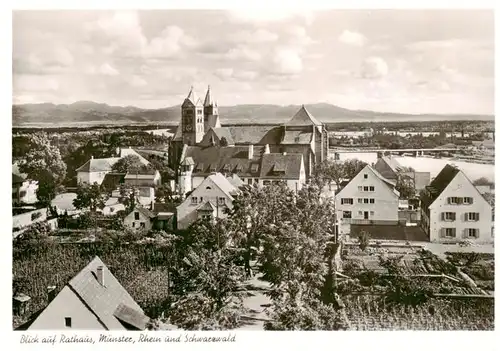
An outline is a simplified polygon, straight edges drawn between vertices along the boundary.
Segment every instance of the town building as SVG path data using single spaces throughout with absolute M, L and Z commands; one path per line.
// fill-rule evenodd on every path
M 186 152 L 181 165 L 178 184 L 180 193 L 184 194 L 197 187 L 206 177 L 216 172 L 221 173 L 226 176 L 237 175 L 245 184 L 265 186 L 275 183 L 286 183 L 291 190 L 299 191 L 306 182 L 306 171 L 302 153 L 293 154 L 283 153 L 269 153 L 269 145 L 261 146 L 248 145 L 246 146 L 194 148 L 186 147 Z
M 239 159 L 246 158 L 252 160 L 263 154 L 262 149 L 266 148 L 267 154 L 302 154 L 306 178 L 310 177 L 315 164 L 321 162 L 328 157 L 328 133 L 324 124 L 319 121 L 302 106 L 290 120 L 282 125 L 250 126 L 221 126 L 218 105 L 214 100 L 209 87 L 204 102 L 196 96 L 192 87 L 181 108 L 181 121 L 172 139 L 169 149 L 169 165 L 178 175 L 181 164 L 186 157 L 192 157 L 197 167 L 202 164 L 202 171 L 206 173 L 206 168 L 212 167 L 209 172 L 223 172 L 224 167 L 230 167 L 232 163 L 222 162 L 228 159 Z M 250 171 L 250 178 L 259 178 L 259 171 Z M 199 154 L 210 154 L 210 160 L 196 157 Z M 242 173 L 250 170 L 246 169 L 240 171 L 235 172 L 243 179 Z M 247 153 L 243 158 L 242 153 Z M 253 152 L 250 151 L 253 146 Z
M 240 187 L 245 184 L 236 176 L 230 177 L 229 179 L 220 173 L 214 173 L 203 179 L 203 180 L 185 199 L 182 204 L 177 207 L 176 216 L 177 214 L 177 228 L 184 229 L 188 227 L 194 222 L 200 219 L 211 220 L 218 218 L 225 218 L 227 215 L 226 210 L 232 208 L 235 197 L 240 191 Z
M 351 225 L 397 225 L 399 221 L 398 209 L 399 205 L 399 193 L 395 188 L 395 182 L 387 179 L 369 165 L 366 165 L 355 177 L 335 195 L 335 205 L 339 228 L 339 234 L 349 234 Z
M 122 148 L 118 150 L 118 157 L 102 158 L 95 158 L 92 156 L 90 160 L 83 165 L 76 169 L 77 175 L 77 182 L 80 183 L 94 184 L 95 183 L 101 185 L 104 180 L 105 176 L 112 171 L 113 165 L 121 159 L 129 155 L 134 155 L 138 157 L 142 165 L 146 166 L 150 164 L 149 161 L 142 156 L 133 149 L 129 147 L 130 148 Z
M 136 205 L 124 219 L 124 226 L 134 230 L 141 230 L 148 231 L 153 228 L 154 221 L 156 216 L 155 213 L 144 207 L 140 205 Z
M 27 175 L 19 172 L 17 165 L 13 165 L 12 178 L 12 200 L 13 204 L 33 204 L 37 202 L 37 197 L 36 193 L 38 189 L 38 181 L 28 179 Z
M 479 243 L 486 243 L 493 242 L 494 232 L 494 224 L 492 206 L 483 196 L 463 172 L 457 167 L 447 164 L 425 190 L 421 199 L 421 225 L 432 242 L 457 242 L 467 239 Z
M 408 177 L 413 181 L 417 196 L 421 190 L 425 189 L 426 186 L 429 185 L 431 179 L 430 172 L 418 172 L 404 167 L 394 158 L 390 155 L 384 156 L 379 155 L 375 164 L 373 168 L 379 172 L 383 177 L 392 181 L 397 182 L 399 176 L 404 177 Z
M 29 323 L 28 330 L 56 330 L 60 331 L 79 330 L 145 330 L 149 319 L 144 312 L 109 270 L 97 255 L 93 260 L 65 285 L 59 293 L 54 297 L 55 290 L 50 289 L 48 294 L 49 302 L 48 306 L 39 313 L 33 321 Z

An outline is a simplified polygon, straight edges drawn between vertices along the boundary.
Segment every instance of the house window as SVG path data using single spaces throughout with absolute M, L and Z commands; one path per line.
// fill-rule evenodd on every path
M 374 211 L 370 211 L 370 216 L 374 216 Z
M 141 228 L 145 228 L 145 222 L 140 222 L 140 226 Z
M 203 197 L 200 197 L 199 202 L 202 203 L 203 201 Z
M 65 317 L 65 327 L 71 328 L 72 326 L 72 321 L 71 317 Z
M 363 200 L 364 204 L 368 204 L 369 203 L 369 199 L 368 198 L 364 198 Z
M 368 174 L 364 174 L 364 179 L 368 179 Z
M 361 204 L 363 203 L 363 198 L 358 198 L 358 203 Z
M 369 187 L 368 186 L 364 186 L 363 191 L 368 192 L 369 191 Z
M 375 199 L 373 198 L 370 199 L 370 204 L 374 204 L 375 203 Z
M 201 220 L 208 221 L 212 220 L 212 215 L 210 214 L 202 214 L 201 218 L 203 219 Z
M 343 211 L 343 218 L 345 219 L 349 219 L 353 216 L 352 215 L 351 211 Z
M 218 200 L 218 204 L 221 205 L 225 205 L 225 201 L 226 199 L 222 197 L 219 197 Z
M 114 212 L 114 207 L 111 207 L 110 210 L 111 213 Z
M 351 198 L 341 198 L 341 203 L 342 205 L 346 204 L 349 205 L 353 205 L 353 199 Z
M 264 180 L 263 183 L 264 186 L 270 185 L 272 183 L 268 180 Z
M 132 222 L 132 226 L 134 229 L 135 225 L 135 222 Z
M 363 191 L 363 187 L 362 186 L 358 186 L 358 191 L 362 191 L 361 192 Z
M 358 215 L 363 215 L 363 211 L 358 211 Z
M 135 212 L 134 214 L 134 218 L 135 220 L 139 220 L 140 219 L 139 214 L 139 212 Z
M 192 205 L 193 204 L 197 204 L 198 202 L 198 198 L 196 197 L 192 197 L 191 200 Z
M 374 191 L 374 186 L 370 186 L 369 189 L 370 192 L 374 192 L 375 190 Z
M 462 203 L 463 202 L 463 198 L 459 197 L 448 197 L 448 204 L 455 204 L 453 205 L 457 204 L 457 205 Z
M 197 109 L 197 114 L 200 114 L 198 115 L 202 114 L 203 110 L 202 112 L 202 109 Z
M 479 221 L 479 213 L 474 212 L 470 212 L 465 214 L 465 220 L 468 221 Z
M 473 198 L 471 197 L 464 197 L 463 199 L 463 203 L 466 204 L 473 204 Z
M 479 230 L 476 228 L 468 228 L 467 227 L 466 232 L 467 237 L 471 237 L 475 238 L 479 237 Z
M 444 233 L 445 237 L 456 237 L 456 228 L 444 228 Z
M 208 186 L 207 185 L 206 190 L 211 190 L 211 188 L 212 187 Z
M 456 217 L 456 213 L 454 212 L 446 212 L 442 213 L 442 219 L 446 221 L 455 221 Z

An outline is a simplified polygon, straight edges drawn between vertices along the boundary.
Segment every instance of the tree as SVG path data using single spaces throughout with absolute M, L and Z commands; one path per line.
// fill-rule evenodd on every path
M 397 176 L 396 185 L 396 189 L 400 194 L 400 198 L 405 199 L 411 199 L 415 198 L 416 192 L 414 180 L 409 174 L 405 174 L 400 172 L 398 172 Z
M 349 159 L 345 161 L 344 161 L 343 165 L 344 169 L 344 178 L 350 180 L 356 176 L 367 164 L 366 162 L 356 159 Z
M 84 183 L 78 185 L 76 193 L 77 193 L 77 197 L 73 201 L 73 205 L 78 209 L 88 209 L 92 212 L 96 212 L 98 208 L 99 209 L 104 209 L 107 198 L 107 194 L 102 193 L 100 186 L 96 183 L 91 185 Z
M 232 247 L 224 220 L 215 223 L 204 221 L 195 222 L 185 234 L 182 242 L 178 243 L 179 260 L 172 270 L 173 294 L 177 299 L 172 308 L 170 315 L 171 322 L 184 329 L 225 329 L 237 326 L 241 309 L 241 297 L 237 290 L 245 278 L 242 269 L 236 265 L 237 258 L 240 254 L 237 248 Z
M 359 246 L 362 251 L 364 251 L 368 248 L 370 241 L 370 234 L 367 232 L 363 230 L 359 233 L 359 234 L 358 238 Z
M 115 172 L 120 173 L 137 172 L 145 169 L 146 167 L 142 163 L 140 158 L 136 155 L 128 155 L 118 160 L 114 165 L 113 163 L 112 170 Z
M 333 181 L 338 189 L 342 181 L 345 179 L 351 180 L 368 164 L 357 159 L 351 159 L 343 161 L 339 161 L 328 159 L 315 166 L 312 182 L 317 185 L 322 189 L 325 185 L 330 185 Z
M 155 201 L 159 203 L 170 204 L 175 207 L 181 204 L 182 202 L 181 198 L 180 196 L 176 196 L 171 188 L 168 184 L 162 184 L 162 185 L 158 187 L 155 191 Z
M 481 177 L 477 179 L 472 183 L 477 186 L 482 186 L 486 185 L 487 186 L 491 186 L 492 184 L 492 182 L 488 179 L 485 177 Z
M 124 205 L 125 207 L 125 212 L 128 213 L 134 209 L 136 204 L 138 203 L 137 194 L 137 190 L 134 186 L 123 184 L 121 184 L 119 189 L 120 195 L 118 199 L 118 201 Z
M 30 136 L 29 141 L 30 148 L 19 165 L 19 169 L 21 173 L 26 173 L 30 179 L 38 180 L 39 186 L 37 195 L 43 204 L 48 204 L 55 195 L 56 187 L 62 183 L 66 174 L 66 165 L 63 161 L 59 149 L 51 144 L 47 134 L 43 133 L 35 133 Z

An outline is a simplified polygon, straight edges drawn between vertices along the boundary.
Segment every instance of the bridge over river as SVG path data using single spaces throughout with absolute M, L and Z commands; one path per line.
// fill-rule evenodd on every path
M 359 154 L 362 153 L 375 153 L 384 155 L 388 154 L 395 155 L 400 155 L 409 154 L 416 157 L 421 156 L 425 154 L 429 155 L 442 153 L 443 152 L 450 152 L 457 151 L 457 147 L 451 147 L 449 148 L 429 148 L 413 149 L 409 148 L 405 149 L 391 149 L 369 148 L 330 148 L 328 154 L 329 152 L 329 157 L 334 157 L 334 159 L 340 159 L 340 154 L 353 153 Z

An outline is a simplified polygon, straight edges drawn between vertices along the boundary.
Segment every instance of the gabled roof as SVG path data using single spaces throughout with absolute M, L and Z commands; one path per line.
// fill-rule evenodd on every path
M 233 145 L 235 144 L 232 136 L 229 129 L 225 127 L 222 127 L 218 128 L 211 128 L 220 141 L 223 138 L 225 138 L 228 144 L 229 145 Z
M 395 159 L 391 157 L 385 156 L 384 155 L 381 159 L 390 167 L 392 171 L 396 173 L 402 170 L 403 168 L 401 164 Z
M 120 158 L 127 157 L 125 156 L 132 155 L 137 156 L 142 164 L 147 165 L 149 165 L 150 162 L 136 151 L 130 147 L 126 148 L 120 148 Z
M 125 175 L 127 174 L 123 173 L 107 173 L 104 178 L 102 183 L 101 184 L 102 187 L 107 190 L 110 191 L 114 190 L 122 184 L 124 183 Z
M 121 158 L 118 157 L 113 157 L 109 158 L 92 158 L 83 165 L 75 170 L 78 172 L 99 172 L 110 171 L 112 170 L 112 166 Z
M 284 144 L 310 144 L 312 140 L 313 133 L 309 131 L 310 132 L 298 131 L 286 130 L 285 133 L 283 140 L 281 143 Z
M 209 179 L 215 183 L 226 195 L 230 197 L 234 195 L 234 194 L 238 192 L 238 188 L 233 185 L 229 180 L 220 173 L 216 173 L 216 174 L 211 175 L 207 178 Z
M 214 104 L 213 100 L 212 99 L 210 88 L 210 86 L 208 86 L 208 87 L 204 102 L 204 106 L 213 106 Z
M 136 206 L 132 212 L 134 211 L 138 211 L 147 217 L 152 219 L 156 217 L 156 214 L 152 212 L 144 207 L 140 206 Z
M 241 144 L 266 145 L 265 144 L 275 145 L 279 144 L 282 138 L 283 131 L 281 127 L 277 126 L 267 125 L 265 126 L 230 126 L 226 128 L 229 130 L 233 140 L 236 145 Z
M 290 179 L 298 179 L 300 176 L 301 167 L 302 163 L 302 154 L 291 154 L 272 153 L 268 154 L 264 154 L 262 157 L 262 160 L 260 172 L 260 177 L 263 178 Z
M 210 201 L 206 201 L 204 202 L 195 209 L 198 211 L 208 211 L 213 212 L 216 208 L 215 204 L 214 206 Z
M 123 325 L 115 315 L 120 305 L 126 306 L 128 311 L 134 310 L 134 316 L 141 316 L 143 321 L 147 318 L 141 308 L 117 280 L 97 255 L 88 265 L 84 268 L 67 284 L 74 293 L 76 293 L 85 304 L 97 317 L 106 329 L 110 330 L 123 329 Z M 96 274 L 99 266 L 103 266 L 104 286 L 98 282 Z
M 195 164 L 192 157 L 186 157 L 181 164 L 181 165 L 186 166 L 194 165 Z
M 434 179 L 427 188 L 431 196 L 431 202 L 433 202 L 445 189 L 460 171 L 458 168 L 453 166 L 447 163 L 446 165 L 441 171 Z
M 192 86 L 184 102 L 185 103 L 188 101 L 194 105 L 196 106 L 201 104 L 201 101 L 197 96 Z
M 323 124 L 320 122 L 313 116 L 308 112 L 304 105 L 302 105 L 302 106 L 299 110 L 285 125 L 296 126 L 300 126 L 311 125 L 320 126 Z

